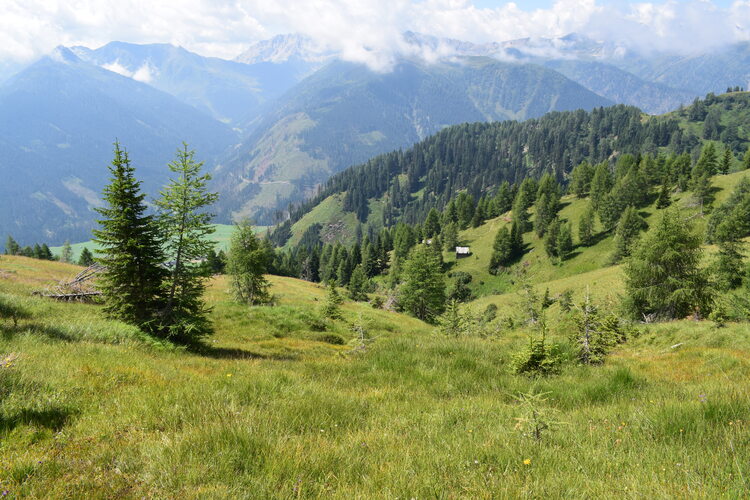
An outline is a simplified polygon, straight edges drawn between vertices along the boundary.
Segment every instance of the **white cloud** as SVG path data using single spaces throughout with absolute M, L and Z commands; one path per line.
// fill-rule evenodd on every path
M 132 78 L 137 81 L 145 83 L 150 83 L 152 80 L 154 75 L 155 69 L 151 67 L 149 63 L 145 63 L 133 73 Z
M 114 61 L 114 62 L 102 65 L 103 68 L 121 75 L 128 77 L 133 77 L 133 72 L 132 72 L 122 65 L 120 64 L 119 60 Z
M 165 42 L 183 46 L 201 54 L 232 58 L 254 41 L 282 32 L 299 32 L 309 36 L 324 49 L 337 51 L 347 60 L 364 62 L 377 69 L 388 69 L 398 53 L 414 54 L 415 48 L 405 43 L 400 34 L 407 30 L 481 43 L 527 37 L 554 37 L 577 31 L 605 41 L 615 41 L 639 50 L 700 50 L 709 46 L 750 39 L 750 0 L 737 0 L 728 8 L 719 8 L 710 0 L 601 3 L 596 0 L 557 0 L 550 8 L 527 11 L 521 8 L 522 2 L 506 3 L 495 8 L 478 8 L 469 0 L 257 0 L 175 0 L 171 1 L 137 0 L 1 0 L 0 5 L 0 60 L 29 61 L 60 44 L 96 47 L 113 40 L 141 43 Z M 438 45 L 419 54 L 430 59 L 447 56 L 451 48 Z M 146 80 L 153 76 L 150 67 L 129 71 L 131 77 Z

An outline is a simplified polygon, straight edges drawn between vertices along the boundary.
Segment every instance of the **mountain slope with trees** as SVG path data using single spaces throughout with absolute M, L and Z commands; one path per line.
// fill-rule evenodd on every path
M 555 72 L 536 65 L 503 63 L 489 58 L 466 58 L 457 62 L 428 64 L 404 59 L 389 73 L 375 73 L 364 66 L 336 61 L 304 80 L 282 99 L 251 136 L 224 161 L 216 175 L 218 188 L 226 194 L 222 207 L 225 212 L 254 216 L 261 224 L 273 219 L 274 212 L 292 201 L 298 202 L 314 194 L 317 186 L 338 171 L 383 152 L 408 146 L 449 125 L 465 122 L 490 121 L 536 117 L 556 110 L 590 109 L 612 103 Z

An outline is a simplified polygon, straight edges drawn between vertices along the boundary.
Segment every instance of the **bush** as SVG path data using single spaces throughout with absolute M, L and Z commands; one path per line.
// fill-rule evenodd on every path
M 556 344 L 548 345 L 546 342 L 546 338 L 544 335 L 540 338 L 529 337 L 529 343 L 526 348 L 512 356 L 511 366 L 514 373 L 532 376 L 546 376 L 556 374 L 560 372 L 562 364 L 562 356 L 559 348 Z

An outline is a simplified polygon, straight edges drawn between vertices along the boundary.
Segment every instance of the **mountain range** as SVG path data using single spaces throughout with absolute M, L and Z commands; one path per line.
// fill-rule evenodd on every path
M 409 49 L 388 72 L 373 71 L 364 65 L 340 60 L 334 53 L 299 35 L 283 35 L 253 44 L 233 61 L 206 57 L 166 44 L 141 45 L 113 42 L 95 50 L 84 47 L 60 48 L 0 82 L 0 173 L 6 181 L 0 187 L 0 234 L 9 233 L 24 243 L 86 239 L 95 221 L 98 196 L 106 180 L 113 140 L 118 139 L 129 151 L 147 192 L 155 196 L 167 173 L 166 164 L 183 140 L 193 147 L 214 176 L 214 188 L 221 193 L 217 222 L 229 222 L 232 217 L 249 216 L 265 224 L 282 218 L 287 205 L 307 200 L 333 174 L 381 153 L 407 147 L 449 125 L 478 121 L 523 120 L 554 111 L 595 108 L 620 103 L 636 106 L 651 115 L 673 110 L 708 92 L 720 92 L 731 86 L 745 86 L 750 75 L 750 44 L 737 44 L 702 55 L 654 54 L 646 56 L 576 35 L 553 39 L 523 39 L 482 45 L 406 32 L 403 39 Z M 431 63 L 437 53 L 444 57 Z

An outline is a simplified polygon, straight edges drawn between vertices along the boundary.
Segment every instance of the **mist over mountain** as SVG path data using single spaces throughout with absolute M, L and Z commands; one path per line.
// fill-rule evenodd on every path
M 214 170 L 215 187 L 221 194 L 217 221 L 230 222 L 234 216 L 248 215 L 268 224 L 291 203 L 309 198 L 330 175 L 381 153 L 408 146 L 449 125 L 477 121 L 522 120 L 558 110 L 586 109 L 618 103 L 635 106 L 650 114 L 660 114 L 690 103 L 695 97 L 747 84 L 750 64 L 750 44 L 739 43 L 688 56 L 664 52 L 640 53 L 627 46 L 574 33 L 563 37 L 531 37 L 480 44 L 408 31 L 397 40 L 401 55 L 389 67 L 378 69 L 341 59 L 346 56 L 301 34 L 280 35 L 250 45 L 232 61 L 202 56 L 175 45 L 112 42 L 94 50 L 83 46 L 60 48 L 4 81 L 0 70 L 0 167 L 10 180 L 2 188 L 0 233 L 10 232 L 23 241 L 74 239 L 87 234 L 95 218 L 92 212 L 104 181 L 113 139 L 119 138 L 141 169 L 149 192 L 155 195 L 175 147 L 185 139 Z M 20 68 L 5 64 L 7 75 Z
M 249 64 L 202 56 L 168 44 L 157 44 L 141 45 L 119 42 L 113 42 L 94 50 L 83 47 L 75 47 L 70 49 L 85 61 L 150 85 L 157 89 L 165 92 L 227 124 L 237 127 L 245 128 L 257 118 L 266 104 L 283 94 L 310 71 L 305 61 L 261 61 Z
M 463 58 L 455 61 L 430 64 L 421 61 L 403 60 L 389 73 L 377 73 L 360 64 L 333 62 L 302 82 L 282 98 L 254 132 L 222 164 L 216 175 L 217 185 L 225 195 L 221 206 L 235 215 L 248 215 L 267 223 L 274 211 L 313 194 L 317 186 L 332 174 L 379 153 L 408 146 L 446 126 L 466 122 L 535 118 L 548 112 L 609 106 L 614 103 L 593 93 L 558 73 L 537 65 L 507 63 L 489 58 Z
M 61 47 L 13 77 L 0 87 L 0 185 L 0 234 L 14 234 L 23 242 L 44 241 L 56 243 L 66 239 L 88 239 L 96 216 L 93 210 L 99 203 L 99 195 L 108 175 L 107 166 L 111 160 L 113 142 L 117 139 L 127 148 L 147 191 L 155 194 L 166 179 L 166 165 L 183 140 L 199 151 L 199 158 L 210 160 L 238 139 L 234 131 L 206 114 L 151 86 L 84 62 L 71 51 Z

